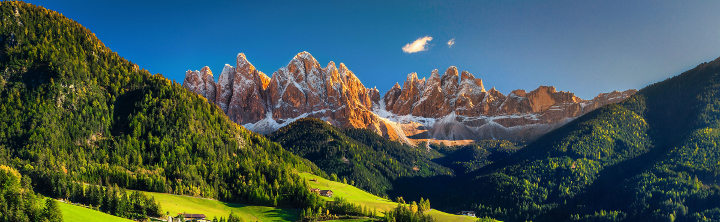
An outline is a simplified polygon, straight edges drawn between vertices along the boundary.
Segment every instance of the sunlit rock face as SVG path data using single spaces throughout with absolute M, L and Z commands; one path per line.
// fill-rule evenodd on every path
M 529 141 L 558 127 L 579 116 L 605 105 L 621 101 L 633 94 L 637 90 L 629 90 L 622 92 L 615 91 L 601 94 L 591 100 L 582 100 L 570 92 L 557 91 L 553 86 L 541 86 L 530 92 L 515 90 L 505 95 L 493 88 L 486 91 L 481 79 L 466 71 L 462 71 L 459 76 L 457 67 L 449 67 L 441 77 L 436 69 L 431 72 L 429 79 L 419 79 L 415 73 L 410 74 L 401 88 L 398 83 L 384 95 L 380 109 L 384 117 L 402 126 L 407 137 L 412 141 L 446 142 L 461 141 L 473 141 L 483 139 L 505 139 L 515 141 Z
M 341 127 L 367 128 L 390 138 L 403 140 L 401 130 L 393 128 L 392 123 L 387 122 L 371 111 L 380 99 L 380 92 L 375 88 L 366 88 L 358 78 L 341 62 L 338 67 L 333 61 L 324 67 L 308 52 L 300 52 L 287 65 L 276 71 L 269 77 L 255 68 L 242 53 L 238 54 L 236 66 L 226 65 L 216 83 L 212 81 L 212 75 L 210 75 L 211 84 L 198 80 L 200 71 L 187 71 L 184 83 L 185 87 L 203 96 L 220 107 L 232 120 L 256 132 L 269 133 L 301 117 L 313 117 L 322 119 Z M 210 86 L 214 87 L 212 91 L 204 90 Z
M 635 90 L 600 94 L 592 100 L 583 100 L 568 92 L 558 92 L 553 86 L 541 86 L 530 92 L 516 90 L 506 95 L 494 89 L 486 90 L 481 79 L 466 71 L 459 72 L 457 67 L 449 67 L 441 76 L 438 70 L 433 70 L 428 78 L 419 79 L 417 73 L 409 74 L 402 86 L 397 83 L 383 95 L 375 88 L 366 88 L 353 72 L 341 62 L 338 66 L 332 61 L 324 67 L 309 52 L 300 52 L 286 66 L 279 69 L 269 77 L 252 65 L 243 53 L 237 54 L 235 67 L 226 63 L 216 83 L 208 66 L 198 71 L 187 71 L 183 86 L 204 97 L 210 102 L 217 104 L 232 120 L 256 132 L 269 133 L 300 118 L 311 117 L 322 119 L 340 127 L 366 128 L 386 137 L 413 144 L 424 141 L 457 144 L 467 143 L 481 139 L 506 139 L 514 141 L 526 141 L 531 140 L 579 116 L 604 105 L 621 101 L 633 94 Z

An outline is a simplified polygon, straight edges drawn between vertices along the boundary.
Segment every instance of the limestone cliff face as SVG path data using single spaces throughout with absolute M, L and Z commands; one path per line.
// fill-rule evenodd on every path
M 488 139 L 505 139 L 517 141 L 531 140 L 577 117 L 604 105 L 621 101 L 637 91 L 633 90 L 619 92 L 603 93 L 591 100 L 583 100 L 569 92 L 557 91 L 553 86 L 541 86 L 530 92 L 519 90 L 513 91 L 506 96 L 493 88 L 486 92 L 481 79 L 466 71 L 462 71 L 458 81 L 458 69 L 450 66 L 441 77 L 436 69 L 432 71 L 428 80 L 418 80 L 416 73 L 410 74 L 401 88 L 398 83 L 383 96 L 384 110 L 390 112 L 385 117 L 396 122 L 402 126 L 409 125 L 414 129 L 404 131 L 411 140 L 421 141 L 446 140 L 450 141 Z
M 238 54 L 235 67 L 226 64 L 216 84 L 212 79 L 212 75 L 208 76 L 211 82 L 195 80 L 204 73 L 199 71 L 195 72 L 189 71 L 186 75 L 184 86 L 206 98 L 217 105 L 234 121 L 245 126 L 251 130 L 262 133 L 269 133 L 297 119 L 304 117 L 313 117 L 325 120 L 337 126 L 344 127 L 367 128 L 393 139 L 402 139 L 402 132 L 396 132 L 391 123 L 382 119 L 372 111 L 373 106 L 379 102 L 381 93 L 375 88 L 369 89 L 365 87 L 355 74 L 342 63 L 337 67 L 333 61 L 323 68 L 319 63 L 310 53 L 300 52 L 288 64 L 275 72 L 269 77 L 255 68 L 242 53 Z M 202 68 L 209 73 L 209 67 Z M 214 90 L 205 90 L 210 86 Z
M 199 71 L 192 71 L 188 70 L 185 77 L 184 81 L 184 85 L 190 90 L 201 95 L 210 101 L 215 101 L 216 86 L 213 75 L 209 67 L 205 66 Z
M 341 63 L 337 66 L 333 61 L 324 67 L 309 53 L 303 51 L 294 56 L 287 66 L 280 68 L 269 77 L 254 67 L 243 53 L 237 54 L 235 66 L 226 64 L 216 83 L 208 66 L 198 71 L 187 71 L 183 86 L 216 104 L 234 121 L 256 132 L 269 133 L 301 117 L 315 117 L 340 127 L 366 128 L 392 139 L 396 139 L 409 143 L 424 141 L 435 142 L 469 142 L 480 139 L 505 139 L 517 141 L 531 140 L 579 116 L 604 105 L 621 101 L 634 93 L 634 90 L 619 92 L 604 93 L 591 100 L 583 100 L 568 92 L 558 92 L 553 86 L 541 86 L 530 92 L 517 90 L 505 95 L 495 89 L 486 90 L 481 79 L 466 71 L 459 72 L 456 67 L 450 67 L 441 76 L 438 70 L 433 70 L 428 78 L 419 79 L 417 73 L 409 74 L 402 86 L 397 83 L 383 95 L 375 88 L 366 88 L 354 73 Z

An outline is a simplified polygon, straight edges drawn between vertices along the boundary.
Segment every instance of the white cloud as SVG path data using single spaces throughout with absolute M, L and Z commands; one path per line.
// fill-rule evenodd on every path
M 409 43 L 402 47 L 402 50 L 406 53 L 415 53 L 428 50 L 427 47 L 428 42 L 434 39 L 430 36 L 425 36 L 420 38 L 419 38 L 414 41 L 411 43 Z
M 449 48 L 453 47 L 453 46 L 455 43 L 455 38 L 450 39 L 447 43 L 447 44 Z

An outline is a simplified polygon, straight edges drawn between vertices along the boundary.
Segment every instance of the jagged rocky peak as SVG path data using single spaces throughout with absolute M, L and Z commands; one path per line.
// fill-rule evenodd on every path
M 443 89 L 444 90 L 446 91 L 446 95 L 453 94 L 456 92 L 458 85 L 458 71 L 457 67 L 451 65 L 441 77 L 441 81 Z
M 350 71 L 349 70 L 344 63 L 340 63 L 339 69 L 344 72 Z
M 462 71 L 461 74 L 461 80 L 459 81 L 467 81 L 465 80 L 473 81 L 475 79 L 474 75 L 473 75 L 467 71 Z
M 368 90 L 370 91 L 368 93 L 370 97 L 370 99 L 373 103 L 373 106 L 379 105 L 380 97 L 380 93 L 376 86 L 372 88 Z
M 431 75 L 430 78 L 433 79 L 438 79 L 440 78 L 439 71 L 438 69 L 435 69 L 431 71 Z
M 203 76 L 208 75 L 212 77 L 213 76 L 212 72 L 208 66 L 204 66 L 200 71 L 200 72 Z
M 188 89 L 202 96 L 211 101 L 215 100 L 216 89 L 212 72 L 208 66 L 204 66 L 200 71 L 196 70 L 194 71 L 188 70 L 185 77 L 184 82 L 187 82 Z
M 216 85 L 217 90 L 215 103 L 224 111 L 227 112 L 227 107 L 230 101 L 232 94 L 232 81 L 234 78 L 236 72 L 234 67 L 228 64 L 225 64 L 217 82 Z M 183 83 L 187 87 L 193 85 L 188 83 Z
M 458 76 L 459 72 L 458 73 L 458 68 L 455 66 L 450 66 L 446 71 L 443 76 L 443 77 L 448 76 Z
M 406 80 L 403 85 L 403 86 L 397 95 L 397 97 L 386 97 L 386 108 L 394 113 L 401 115 L 405 115 L 410 114 L 415 103 L 419 100 L 425 85 L 424 79 L 422 80 L 418 79 L 417 74 L 413 72 L 407 75 Z
M 375 88 L 367 89 L 357 76 L 343 63 L 329 62 L 324 68 L 309 52 L 300 52 L 292 58 L 286 66 L 280 68 L 269 77 L 255 67 L 243 53 L 237 53 L 235 67 L 226 63 L 216 83 L 209 68 L 204 66 L 200 71 L 188 71 L 183 84 L 190 90 L 199 94 L 216 104 L 234 121 L 260 133 L 269 133 L 301 117 L 312 117 L 319 118 L 341 127 L 367 128 L 387 137 L 411 143 L 419 141 L 442 140 L 467 140 L 490 139 L 528 140 L 547 132 L 578 116 L 604 105 L 622 100 L 633 94 L 633 90 L 600 94 L 592 100 L 583 100 L 569 92 L 557 91 L 553 86 L 541 86 L 532 91 L 514 90 L 506 96 L 494 88 L 486 91 L 482 79 L 467 71 L 459 72 L 457 67 L 451 66 L 442 74 L 435 68 L 428 78 L 419 78 L 418 73 L 409 73 L 404 83 L 395 83 L 391 89 L 383 95 Z
M 396 82 L 392 88 L 392 89 L 396 89 L 400 90 L 402 88 L 398 82 Z
M 414 82 L 418 82 L 419 80 L 416 72 L 411 72 L 413 73 L 409 73 L 406 78 L 406 83 L 410 82 L 410 83 Z
M 401 89 L 398 84 L 392 88 L 383 98 L 386 105 L 386 109 L 398 115 L 412 115 L 426 117 L 442 117 L 452 112 L 455 108 L 457 99 L 461 99 L 462 106 L 468 106 L 478 102 L 482 99 L 481 95 L 485 90 L 480 79 L 476 79 L 473 75 L 466 71 L 463 72 L 462 84 L 457 67 L 450 66 L 441 77 L 437 69 L 432 71 L 428 79 L 419 79 L 416 73 L 409 73 Z
M 348 89 L 352 90 L 365 91 L 367 90 L 363 84 L 355 74 L 350 70 L 347 67 L 344 63 L 340 63 L 340 70 L 339 74 L 340 74 L 342 80 L 348 88 Z
M 440 76 L 437 69 L 432 71 L 427 81 L 418 80 L 417 74 L 411 73 L 401 88 L 398 83 L 384 95 L 385 109 L 392 115 L 387 118 L 402 121 L 415 118 L 431 118 L 435 121 L 422 120 L 426 133 L 414 135 L 406 131 L 406 134 L 415 140 L 432 139 L 471 140 L 496 138 L 514 140 L 528 140 L 540 135 L 576 117 L 608 103 L 617 102 L 632 95 L 634 91 L 606 93 L 599 96 L 592 100 L 582 100 L 570 92 L 558 91 L 552 86 L 541 86 L 532 91 L 514 90 L 506 96 L 493 87 L 486 92 L 482 80 L 467 71 L 458 72 L 458 67 L 451 66 Z M 416 126 L 412 126 L 414 132 L 422 131 Z M 392 116 L 405 116 L 398 119 Z
M 398 82 L 396 82 L 390 90 L 383 95 L 384 108 L 390 111 L 394 108 L 396 102 L 402 91 L 402 88 Z
M 266 89 L 270 82 L 271 78 L 265 74 L 261 72 L 259 72 L 257 76 L 260 80 L 263 89 Z
M 309 52 L 304 51 L 297 54 L 290 62 L 287 67 L 288 71 L 298 77 L 309 74 L 318 74 L 318 72 L 321 68 L 319 63 Z
M 276 125 L 284 125 L 299 117 L 309 116 L 323 119 L 337 126 L 346 127 L 369 128 L 388 136 L 387 126 L 383 126 L 382 122 L 372 111 L 373 104 L 379 103 L 380 93 L 376 90 L 367 89 L 352 71 L 343 63 L 339 63 L 337 69 L 334 62 L 330 62 L 325 68 L 321 67 L 316 59 L 309 52 L 301 52 L 294 57 L 287 67 L 281 68 L 272 75 L 270 83 L 267 89 L 267 95 L 272 114 L 270 121 L 276 122 Z M 258 126 L 258 123 L 251 126 Z
M 256 70 L 255 68 L 247 59 L 244 53 L 239 53 L 236 58 L 236 72 L 246 76 L 246 77 L 251 78 L 252 78 L 253 73 L 254 75 Z
M 328 73 L 334 72 L 337 73 L 338 71 L 338 69 L 335 63 L 333 62 L 335 61 L 330 61 L 328 64 L 323 70 Z M 344 67 L 344 64 L 340 64 L 343 65 Z
M 473 93 L 476 93 L 485 92 L 485 89 L 481 78 L 475 78 L 475 76 L 469 72 L 467 71 L 462 71 L 461 76 L 461 86 L 463 89 L 467 89 L 474 90 Z
M 517 98 L 521 98 L 526 97 L 527 93 L 524 89 L 515 89 L 517 90 L 513 90 L 508 96 L 511 96 Z
M 319 62 L 308 52 L 300 52 L 292 58 L 288 64 L 274 72 L 271 77 L 256 69 L 243 53 L 239 53 L 236 58 L 236 66 L 225 65 L 217 83 L 211 81 L 212 85 L 218 87 L 213 100 L 209 98 L 214 95 L 207 93 L 202 93 L 204 88 L 197 79 L 196 74 L 186 73 L 185 87 L 206 97 L 210 101 L 216 104 L 234 121 L 245 126 L 254 131 L 262 133 L 269 133 L 299 118 L 306 117 L 314 117 L 322 119 L 341 127 L 351 127 L 368 128 L 387 136 L 396 138 L 402 136 L 402 132 L 393 131 L 391 126 L 372 112 L 373 104 L 379 104 L 381 96 L 377 88 L 370 89 L 366 88 L 353 72 L 345 64 L 340 63 L 338 67 L 331 60 L 325 68 L 321 67 Z

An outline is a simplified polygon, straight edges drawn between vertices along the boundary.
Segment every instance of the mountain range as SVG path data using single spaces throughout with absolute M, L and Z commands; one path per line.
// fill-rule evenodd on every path
M 519 142 L 532 140 L 582 115 L 602 106 L 621 101 L 637 91 L 633 90 L 602 93 L 590 100 L 583 100 L 570 92 L 558 91 L 553 86 L 541 86 L 532 91 L 515 90 L 506 95 L 493 88 L 486 90 L 481 79 L 466 71 L 459 72 L 456 66 L 449 67 L 441 76 L 438 70 L 433 70 L 428 78 L 419 79 L 417 73 L 410 73 L 401 87 L 397 82 L 383 97 L 376 88 L 367 88 L 343 62 L 338 66 L 332 61 L 324 67 L 308 52 L 300 52 L 287 65 L 274 72 L 271 77 L 256 69 L 243 53 L 237 54 L 235 67 L 226 63 L 216 83 L 211 69 L 206 66 L 198 71 L 187 71 L 183 83 L 185 87 L 216 104 L 234 121 L 253 131 L 265 134 L 270 133 L 298 119 L 305 117 L 319 118 L 339 127 L 365 128 L 391 139 L 413 144 L 421 142 L 452 144 L 465 144 L 484 139 L 501 139 Z
M 587 101 L 548 86 L 528 92 L 515 90 L 506 96 L 494 90 L 485 90 L 481 80 L 452 67 L 441 75 L 437 71 L 424 80 L 411 73 L 407 81 L 381 96 L 377 89 L 367 89 L 344 64 L 321 67 L 309 53 L 299 53 L 289 65 L 268 76 L 256 70 L 241 53 L 235 66 L 226 66 L 216 83 L 209 68 L 188 73 L 184 86 L 141 68 L 109 49 L 88 29 L 56 12 L 26 3 L 0 1 L 0 160 L 0 221 L 59 221 L 69 210 L 57 209 L 55 198 L 121 217 L 139 220 L 165 216 L 175 205 L 149 197 L 147 191 L 224 200 L 226 205 L 253 208 L 259 205 L 288 209 L 293 215 L 280 220 L 305 220 L 454 221 L 474 218 L 438 212 L 472 211 L 484 221 L 720 221 L 720 57 L 673 77 L 635 91 L 607 93 Z M 523 143 L 496 139 L 504 134 L 479 134 L 475 137 L 460 137 L 466 133 L 493 132 L 483 127 L 528 128 L 543 124 L 553 129 Z M 429 139 L 454 141 L 471 140 L 472 144 L 449 147 L 441 143 L 417 144 Z M 337 198 L 319 196 L 319 188 L 334 190 Z M 265 135 L 246 130 L 238 122 L 254 130 L 275 131 Z M 385 197 L 369 195 L 355 186 Z M 282 214 L 275 210 L 262 210 L 268 214 Z

